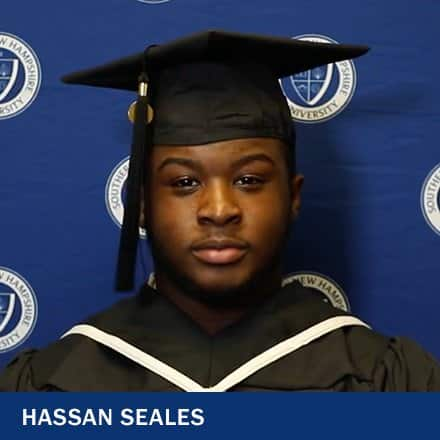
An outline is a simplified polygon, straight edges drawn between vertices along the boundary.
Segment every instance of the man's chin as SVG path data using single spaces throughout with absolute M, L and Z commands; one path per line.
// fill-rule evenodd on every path
M 248 293 L 243 292 L 243 289 L 239 288 L 228 288 L 212 290 L 214 289 L 207 290 L 197 287 L 199 288 L 188 290 L 186 291 L 187 295 L 194 299 L 209 306 L 219 308 L 226 308 L 242 306 L 250 302 Z
M 254 276 L 250 276 L 235 279 L 224 277 L 217 280 L 212 278 L 195 278 L 197 277 L 186 278 L 183 283 L 185 294 L 199 301 L 214 307 L 230 307 L 234 306 L 247 305 L 257 299 L 256 291 L 259 284 Z
M 280 275 L 279 258 L 273 257 L 268 259 L 266 264 L 262 264 L 257 267 L 245 258 L 235 264 L 213 267 L 203 264 L 196 264 L 192 261 L 182 267 L 182 263 L 174 264 L 162 253 L 152 240 L 150 244 L 153 257 L 157 279 L 167 280 L 167 284 L 173 284 L 180 293 L 196 300 L 214 307 L 227 307 L 248 306 L 260 302 L 262 296 L 266 295 L 268 290 L 272 291 L 276 285 L 280 285 Z

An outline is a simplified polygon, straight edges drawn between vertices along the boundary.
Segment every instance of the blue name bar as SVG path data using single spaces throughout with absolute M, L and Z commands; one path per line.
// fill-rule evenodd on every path
M 376 439 L 389 438 L 407 439 L 437 437 L 439 433 L 438 412 L 440 405 L 440 393 L 383 394 L 301 393 L 1 393 L 0 398 L 0 422 L 2 439 L 50 439 L 79 438 L 108 439 L 108 435 L 129 436 L 130 440 L 138 438 L 173 439 L 267 439 L 277 438 L 302 439 L 329 438 L 346 439 L 372 438 Z

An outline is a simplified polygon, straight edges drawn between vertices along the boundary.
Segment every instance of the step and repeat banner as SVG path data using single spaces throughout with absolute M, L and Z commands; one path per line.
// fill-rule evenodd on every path
M 4 0 L 0 12 L 0 312 L 0 368 L 24 348 L 41 347 L 54 340 L 75 323 L 120 299 L 113 287 L 131 132 L 126 110 L 135 98 L 130 92 L 67 86 L 60 82 L 61 75 L 140 51 L 147 45 L 164 42 L 198 30 L 217 29 L 291 37 L 311 41 L 369 44 L 372 50 L 359 60 L 335 63 L 280 81 L 298 131 L 298 168 L 305 176 L 302 211 L 290 243 L 284 283 L 296 279 L 321 291 L 333 305 L 352 311 L 382 333 L 409 336 L 440 358 L 439 322 L 440 298 L 440 148 L 439 144 L 440 62 L 438 56 L 440 2 L 403 0 L 356 2 L 345 0 L 273 0 L 95 0 L 19 2 Z M 148 279 L 154 283 L 152 261 L 143 240 L 138 270 L 138 285 Z

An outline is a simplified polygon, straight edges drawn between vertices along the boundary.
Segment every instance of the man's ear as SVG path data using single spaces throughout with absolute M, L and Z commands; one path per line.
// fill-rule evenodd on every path
M 301 206 L 301 191 L 304 181 L 304 176 L 300 174 L 295 174 L 291 179 L 290 183 L 291 187 L 291 216 L 292 220 L 296 220 L 299 214 Z

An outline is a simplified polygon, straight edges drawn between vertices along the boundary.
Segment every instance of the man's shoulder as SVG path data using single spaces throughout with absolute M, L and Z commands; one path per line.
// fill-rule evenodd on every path
M 89 340 L 78 335 L 71 335 L 65 338 L 61 338 L 40 349 L 29 349 L 21 353 L 8 364 L 0 374 L 0 391 L 10 391 L 14 390 L 33 391 L 59 389 L 63 390 L 70 386 L 86 380 L 95 380 L 94 372 L 99 371 L 102 364 L 109 368 L 111 356 L 103 357 L 102 349 Z M 139 300 L 137 297 L 128 297 L 87 318 L 79 323 L 84 323 L 105 328 L 109 330 L 123 326 L 130 320 Z
M 347 364 L 351 367 L 352 374 L 360 380 L 370 384 L 371 389 L 379 391 L 419 391 L 440 390 L 440 366 L 437 360 L 417 342 L 411 338 L 400 336 L 388 336 L 380 332 L 359 326 L 352 326 L 335 332 L 321 342 L 341 357 L 345 356 Z
M 298 375 L 304 379 L 304 388 L 312 388 L 318 384 L 326 389 L 349 390 L 417 391 L 430 390 L 440 390 L 440 368 L 438 362 L 416 342 L 406 337 L 394 337 L 386 335 L 381 332 L 362 325 L 353 325 L 337 329 L 312 342 L 287 359 L 287 365 L 291 364 Z M 330 317 L 349 315 L 348 313 L 335 309 L 329 304 L 324 302 L 309 289 L 297 287 L 296 291 L 302 299 L 296 304 L 292 304 L 283 311 L 285 320 L 304 320 L 310 326 L 314 323 L 324 321 Z

